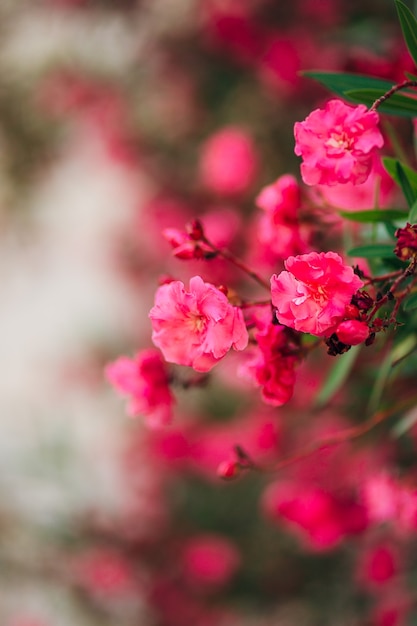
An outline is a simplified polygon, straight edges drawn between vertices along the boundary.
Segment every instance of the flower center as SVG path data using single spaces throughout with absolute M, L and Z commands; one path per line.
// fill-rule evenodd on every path
M 205 329 L 206 325 L 207 319 L 204 315 L 200 315 L 196 313 L 191 313 L 190 317 L 189 318 L 189 323 L 191 332 L 198 333 L 202 332 Z
M 353 139 L 344 131 L 331 134 L 330 138 L 326 142 L 326 146 L 331 148 L 348 150 L 352 148 Z
M 320 285 L 318 286 L 314 286 L 314 288 L 312 292 L 313 299 L 318 303 L 323 306 L 328 300 L 328 296 L 326 291 L 324 287 Z

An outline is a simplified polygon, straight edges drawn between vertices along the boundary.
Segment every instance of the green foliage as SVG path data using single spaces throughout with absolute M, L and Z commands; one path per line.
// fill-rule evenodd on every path
M 410 54 L 416 64 L 417 64 L 417 21 L 415 17 L 408 7 L 400 0 L 395 0 L 395 2 L 402 31 L 404 38 L 406 44 Z
M 344 73 L 307 71 L 303 74 L 326 87 L 332 92 L 348 101 L 356 104 L 360 103 L 370 106 L 379 98 L 392 88 L 392 82 L 364 75 Z M 413 118 L 417 116 L 417 101 L 413 98 L 402 94 L 396 93 L 378 107 L 378 110 L 382 113 L 402 117 Z M 404 93 L 414 94 L 411 89 L 405 89 Z
M 340 215 L 347 220 L 360 223 L 389 223 L 394 221 L 403 220 L 408 216 L 408 212 L 404 210 L 389 209 L 383 210 L 376 210 L 352 211 L 340 211 Z
M 349 256 L 365 258 L 386 258 L 395 257 L 392 244 L 369 244 L 355 247 L 349 250 L 347 253 Z

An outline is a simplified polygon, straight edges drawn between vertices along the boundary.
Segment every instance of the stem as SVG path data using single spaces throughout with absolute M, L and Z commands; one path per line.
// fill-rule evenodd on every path
M 417 81 L 413 80 L 406 80 L 401 83 L 395 85 L 373 103 L 369 110 L 374 111 L 388 99 L 393 96 L 396 92 L 409 87 L 417 87 Z
M 395 291 L 402 282 L 409 277 L 414 274 L 417 264 L 417 257 L 413 257 L 410 262 L 408 266 L 397 278 L 393 283 L 390 288 L 386 293 L 380 300 L 376 302 L 368 317 L 368 321 L 370 321 L 378 310 L 390 300 L 395 299 Z
M 256 281 L 259 284 L 270 292 L 270 284 L 261 277 L 254 271 L 249 268 L 246 264 L 227 249 L 219 249 L 204 236 L 200 240 L 212 249 L 211 250 L 231 263 L 243 271 Z
M 265 472 L 277 472 L 291 465 L 301 461 L 318 452 L 327 448 L 343 443 L 357 439 L 370 431 L 378 425 L 385 421 L 396 413 L 412 407 L 417 403 L 417 396 L 413 396 L 386 410 L 377 412 L 369 419 L 358 426 L 345 429 L 335 434 L 326 436 L 315 441 L 308 445 L 297 453 L 281 460 L 272 467 L 262 467 L 254 462 L 241 446 L 235 446 L 235 451 L 241 464 L 242 469 L 253 469 Z

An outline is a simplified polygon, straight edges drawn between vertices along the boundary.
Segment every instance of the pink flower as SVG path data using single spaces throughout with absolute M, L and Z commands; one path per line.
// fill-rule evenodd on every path
M 171 420 L 171 416 L 174 399 L 169 386 L 169 376 L 164 362 L 159 352 L 153 349 L 147 349 L 139 353 L 132 359 L 125 357 L 121 357 L 107 366 L 105 372 L 108 379 L 111 383 L 120 393 L 129 397 L 127 411 L 130 416 L 141 414 L 146 418 L 149 425 L 154 427 L 168 424 Z
M 228 195 L 234 195 L 243 193 L 250 187 L 254 180 L 258 169 L 258 158 L 252 138 L 242 129 L 234 127 L 226 127 L 209 137 L 203 145 L 199 165 L 201 182 L 209 189 L 219 194 Z
M 344 265 L 340 256 L 335 252 L 320 253 L 312 252 L 304 255 L 289 257 L 285 262 L 286 271 L 271 277 L 271 287 L 272 303 L 277 309 L 277 318 L 280 323 L 298 331 L 309 333 L 318 336 L 327 336 L 333 332 L 335 324 L 341 321 L 344 315 L 346 305 L 350 303 L 352 296 L 364 284 L 354 273 L 351 267 Z
M 240 556 L 235 546 L 227 539 L 217 535 L 211 534 L 206 534 L 193 537 L 186 542 L 182 557 L 183 564 L 187 578 L 194 584 L 199 584 L 219 587 L 224 585 L 231 579 L 238 567 L 240 562 Z
M 232 348 L 242 351 L 248 344 L 248 335 L 241 309 L 231 305 L 224 294 L 212 285 L 203 281 L 198 275 L 190 279 L 189 291 L 185 290 L 184 284 L 179 280 L 161 286 L 156 292 L 155 303 L 149 314 L 153 329 L 152 338 L 156 346 L 160 348 L 167 361 L 193 367 L 196 371 L 207 372 Z
M 256 384 L 262 388 L 262 399 L 268 404 L 275 406 L 281 406 L 291 399 L 296 378 L 294 369 L 297 361 L 296 357 L 284 353 L 288 345 L 288 341 L 284 326 L 271 325 L 255 335 L 258 345 L 251 360 L 240 368 L 240 372 L 253 380 Z
M 279 260 L 283 260 L 289 256 L 302 253 L 306 250 L 306 246 L 302 239 L 298 217 L 298 212 L 301 202 L 300 186 L 292 175 L 283 175 L 273 183 L 263 188 L 255 201 L 257 206 L 264 211 L 258 220 L 255 228 L 256 244 L 256 250 L 261 252 L 264 260 L 274 265 Z
M 296 143 L 295 148 L 295 153 L 303 158 L 301 172 L 304 182 L 309 185 L 323 184 L 331 186 L 341 183 L 347 183 L 360 184 L 365 182 L 371 171 L 376 150 L 383 146 L 383 138 L 377 127 L 379 116 L 375 111 L 370 111 L 363 105 L 352 107 L 345 104 L 341 101 L 336 99 L 328 102 L 325 108 L 314 110 L 304 121 L 295 123 L 294 131 Z
M 358 534 L 365 530 L 368 524 L 365 510 L 361 503 L 349 497 L 344 497 L 317 486 L 289 481 L 281 482 L 269 484 L 263 495 L 262 502 L 264 513 L 272 520 L 285 527 L 294 534 L 308 547 L 318 550 L 326 550 L 331 549 L 338 545 L 345 537 Z

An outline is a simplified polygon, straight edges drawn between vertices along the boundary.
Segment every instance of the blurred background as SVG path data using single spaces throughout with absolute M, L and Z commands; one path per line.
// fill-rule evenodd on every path
M 283 267 L 280 252 L 261 260 L 246 228 L 254 224 L 255 198 L 261 188 L 287 172 L 298 176 L 298 162 L 293 153 L 293 125 L 329 96 L 320 87 L 300 75 L 300 70 L 317 69 L 368 73 L 395 81 L 414 68 L 402 43 L 392 0 L 129 0 L 2 0 L 0 6 L 0 267 L 2 299 L 0 310 L 0 625 L 9 626 L 204 626 L 372 624 L 394 626 L 413 613 L 408 577 L 415 578 L 412 560 L 404 571 L 404 546 L 416 545 L 413 538 L 394 543 L 387 519 L 355 545 L 345 538 L 363 529 L 357 486 L 360 472 L 390 489 L 391 478 L 382 471 L 391 452 L 374 450 L 366 462 L 346 445 L 286 475 L 286 489 L 295 489 L 300 501 L 315 501 L 317 521 L 331 508 L 329 492 L 337 499 L 338 517 L 352 515 L 350 531 L 305 531 L 283 526 L 267 517 L 274 495 L 270 477 L 251 475 L 227 485 L 216 478 L 216 468 L 239 437 L 258 458 L 270 460 L 302 437 L 291 429 L 305 420 L 304 439 L 345 424 L 334 411 L 311 423 L 306 408 L 320 381 L 312 370 L 300 376 L 301 397 L 283 410 L 264 406 L 235 378 L 230 365 L 219 366 L 212 390 L 193 390 L 179 406 L 173 425 L 162 432 L 150 432 L 140 418 L 132 419 L 102 373 L 107 362 L 151 345 L 148 315 L 160 274 L 182 278 L 198 273 L 215 282 L 238 279 L 220 261 L 206 267 L 173 258 L 161 230 L 181 226 L 192 217 L 202 217 L 213 238 L 249 258 L 267 276 Z

